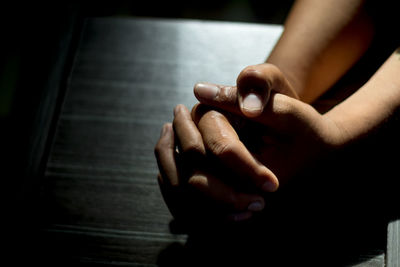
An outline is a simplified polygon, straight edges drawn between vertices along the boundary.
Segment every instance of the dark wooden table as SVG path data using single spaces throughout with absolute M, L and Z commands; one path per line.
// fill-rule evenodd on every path
M 57 264 L 120 265 L 128 266 L 169 265 L 180 261 L 175 258 L 184 257 L 179 253 L 186 251 L 189 242 L 187 234 L 172 234 L 170 228 L 171 216 L 161 197 L 156 180 L 157 167 L 153 152 L 162 124 L 172 120 L 172 111 L 175 104 L 182 103 L 190 107 L 196 102 L 192 92 L 194 82 L 205 81 L 226 84 L 234 84 L 237 75 L 243 67 L 263 61 L 277 40 L 282 30 L 281 26 L 216 22 L 140 19 L 97 18 L 86 21 L 69 79 L 65 97 L 43 179 L 41 208 L 42 212 L 41 236 L 45 258 L 51 263 Z M 384 251 L 378 248 L 372 255 L 361 255 L 357 266 L 384 266 Z M 264 258 L 268 263 L 268 252 Z M 310 263 L 313 257 L 310 250 Z M 192 259 L 193 266 L 197 259 Z

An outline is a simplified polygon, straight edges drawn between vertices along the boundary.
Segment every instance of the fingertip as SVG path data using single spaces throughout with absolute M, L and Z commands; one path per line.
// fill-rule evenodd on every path
M 174 116 L 178 116 L 176 115 L 183 111 L 187 111 L 188 110 L 185 105 L 181 104 L 177 104 L 179 105 L 176 105 L 173 111 Z
M 251 211 L 245 211 L 243 212 L 235 213 L 228 215 L 228 220 L 231 221 L 235 222 L 239 222 L 247 220 L 251 218 L 253 214 Z
M 261 198 L 262 199 L 258 199 L 254 201 L 249 204 L 247 209 L 249 210 L 247 211 L 257 212 L 262 211 L 264 209 L 265 205 L 265 203 L 263 199 Z
M 164 137 L 168 135 L 172 130 L 172 123 L 165 123 L 162 128 L 161 131 L 160 137 Z
M 264 182 L 260 184 L 262 185 L 260 187 L 262 191 L 267 192 L 274 192 L 278 190 L 279 186 L 279 181 L 275 174 L 266 167 L 264 166 L 262 166 L 260 176 L 263 176 Z
M 279 186 L 276 182 L 271 181 L 267 181 L 263 184 L 261 189 L 265 192 L 273 192 L 277 191 L 277 190 Z
M 277 191 L 279 187 L 279 183 L 278 179 L 274 176 L 272 177 L 270 177 L 270 179 L 263 183 L 261 187 L 261 190 L 265 192 L 273 192 Z
M 253 118 L 259 116 L 263 113 L 264 109 L 264 107 L 269 98 L 269 94 L 265 97 L 263 97 L 259 94 L 255 93 L 251 92 L 253 93 L 249 93 L 244 96 L 239 97 L 240 101 L 240 107 L 242 112 L 246 117 Z
M 196 97 L 199 101 L 205 100 L 206 101 L 214 100 L 218 94 L 219 90 L 219 88 L 217 85 L 209 83 L 196 83 L 194 87 L 194 93 Z
M 163 129 L 164 127 L 166 131 L 172 131 L 173 128 L 172 123 L 168 122 L 169 123 L 165 123 L 163 127 Z

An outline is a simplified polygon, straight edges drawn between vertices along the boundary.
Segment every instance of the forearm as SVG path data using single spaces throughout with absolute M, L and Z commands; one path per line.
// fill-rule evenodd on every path
M 323 115 L 336 123 L 342 131 L 337 141 L 337 145 L 344 145 L 358 139 L 376 129 L 391 120 L 396 111 L 400 108 L 400 77 L 399 73 L 400 67 L 400 48 L 393 53 L 381 67 L 364 86 L 347 99 L 327 113 Z
M 303 101 L 311 103 L 333 85 L 362 55 L 368 48 L 373 36 L 373 25 L 363 8 L 364 0 L 298 0 L 293 7 L 285 24 L 285 29 L 280 39 L 268 58 L 267 62 L 278 66 L 285 75 Z

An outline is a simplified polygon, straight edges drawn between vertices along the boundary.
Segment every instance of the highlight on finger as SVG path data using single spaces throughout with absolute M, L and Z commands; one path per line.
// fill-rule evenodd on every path
M 253 118 L 258 116 L 262 113 L 265 106 L 269 99 L 271 91 L 275 85 L 276 77 L 280 72 L 278 72 L 276 67 L 272 65 L 268 64 L 261 64 L 249 66 L 242 70 L 237 79 L 238 96 L 238 100 L 240 108 L 243 114 L 247 117 Z
M 164 184 L 175 186 L 179 185 L 179 180 L 176 160 L 175 157 L 175 139 L 171 123 L 165 123 L 162 129 L 160 138 L 157 143 L 154 150 L 161 176 L 160 175 L 159 180 Z
M 191 116 L 190 112 L 184 105 L 180 104 L 175 107 L 174 112 L 174 117 L 173 126 L 177 141 L 180 147 L 180 151 L 183 155 L 183 157 L 191 157 L 198 158 L 206 155 L 205 149 L 201 135 Z
M 293 88 L 285 76 L 278 67 L 272 64 L 266 63 L 261 64 L 253 65 L 247 67 L 242 70 L 237 79 L 237 83 L 238 91 L 239 95 L 244 96 L 252 92 L 256 92 L 260 94 L 260 97 L 265 105 L 269 98 L 271 91 L 278 93 L 284 94 L 290 97 L 294 98 L 299 99 L 297 92 Z M 240 96 L 238 101 L 241 101 Z
M 219 205 L 225 207 L 230 213 L 247 212 L 258 212 L 263 210 L 265 206 L 265 202 L 262 196 L 252 193 L 245 193 L 236 191 L 232 186 L 225 183 L 219 178 L 212 175 L 211 174 L 201 173 L 198 172 L 188 179 L 188 184 L 200 192 L 208 198 L 211 199 Z
M 263 111 L 265 103 L 261 94 L 253 92 L 250 92 L 243 96 L 239 95 L 241 96 L 238 97 L 242 113 L 247 117 L 252 118 L 257 117 L 261 115 Z
M 200 103 L 208 105 L 222 109 L 229 112 L 237 113 L 239 112 L 238 107 L 237 94 L 237 90 L 235 86 L 230 86 L 220 85 L 209 83 L 197 83 L 194 87 L 194 93 L 196 97 L 200 102 Z
M 251 181 L 260 189 L 267 192 L 272 192 L 277 190 L 279 186 L 278 180 L 274 173 L 258 161 L 254 157 L 240 140 L 235 130 L 227 118 L 221 113 L 215 110 L 210 109 L 202 104 L 195 107 L 193 113 L 194 119 L 202 136 L 204 144 L 208 153 L 213 156 L 226 168 L 228 168 L 239 175 L 237 176 Z

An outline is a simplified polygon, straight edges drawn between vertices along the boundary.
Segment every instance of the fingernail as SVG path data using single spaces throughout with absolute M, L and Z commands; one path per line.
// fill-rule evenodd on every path
M 252 217 L 252 213 L 250 211 L 247 211 L 243 212 L 232 214 L 228 217 L 230 217 L 230 220 L 237 222 L 246 220 L 251 218 Z
M 254 201 L 256 202 L 252 202 L 248 207 L 248 210 L 251 211 L 256 212 L 260 211 L 264 209 L 264 204 L 260 201 Z
M 268 181 L 263 184 L 261 189 L 265 192 L 273 192 L 277 190 L 278 189 L 278 185 L 275 183 L 271 181 Z
M 207 100 L 212 100 L 217 96 L 219 89 L 216 85 L 212 84 L 202 83 L 197 83 L 194 88 L 195 95 L 199 98 Z
M 258 112 L 262 110 L 263 106 L 261 98 L 257 95 L 253 93 L 251 93 L 244 97 L 242 104 L 242 108 L 250 112 Z

